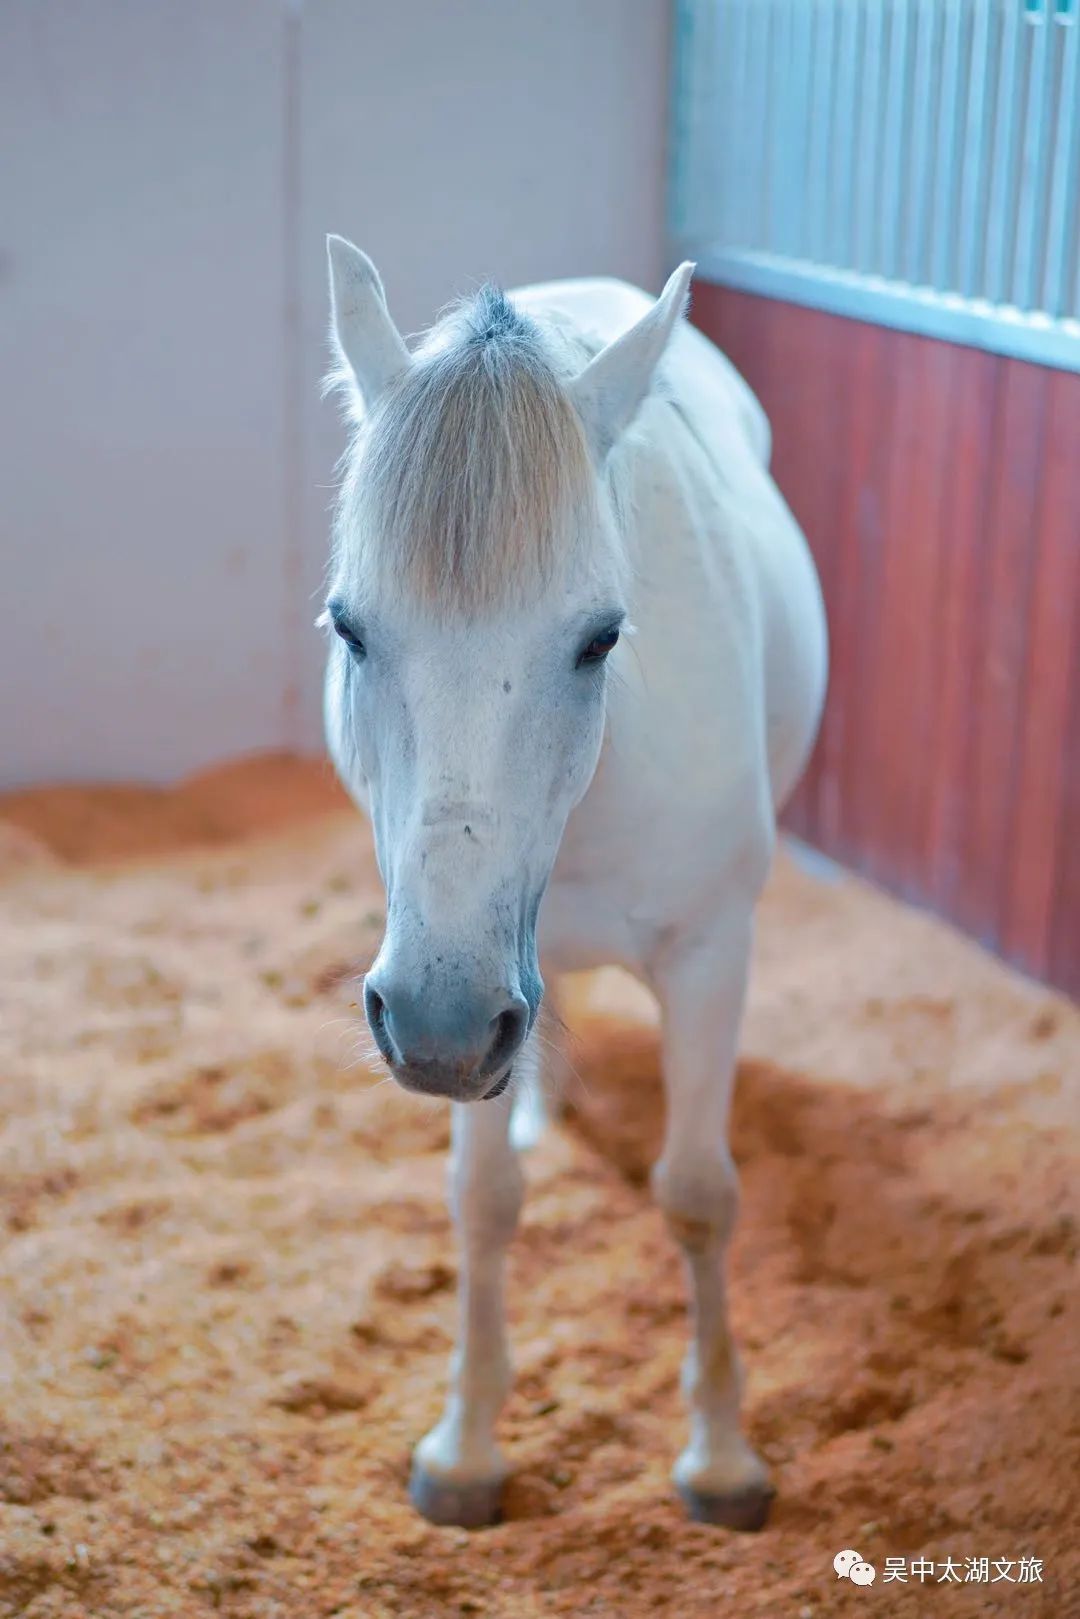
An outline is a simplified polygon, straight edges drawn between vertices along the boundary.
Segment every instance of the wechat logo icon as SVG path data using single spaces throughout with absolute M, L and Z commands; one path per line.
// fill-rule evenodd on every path
M 837 1553 L 833 1560 L 833 1566 L 838 1578 L 842 1579 L 847 1578 L 854 1584 L 860 1586 L 870 1586 L 876 1578 L 876 1571 L 873 1565 L 863 1559 L 860 1553 L 853 1549 L 846 1549 Z

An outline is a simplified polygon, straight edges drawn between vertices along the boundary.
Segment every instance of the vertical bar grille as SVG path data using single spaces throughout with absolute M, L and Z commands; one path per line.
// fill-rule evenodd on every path
M 680 249 L 697 255 L 706 273 L 752 288 L 755 269 L 764 290 L 840 309 L 846 287 L 857 314 L 879 307 L 882 320 L 996 348 L 995 324 L 1009 353 L 1034 344 L 1034 357 L 1080 369 L 1080 27 L 1075 0 L 678 0 L 672 227 Z

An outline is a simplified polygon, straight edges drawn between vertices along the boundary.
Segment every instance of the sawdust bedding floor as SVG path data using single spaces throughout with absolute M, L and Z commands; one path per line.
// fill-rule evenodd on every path
M 0 805 L 0 1610 L 34 1619 L 222 1614 L 236 1619 L 592 1615 L 1054 1615 L 1078 1614 L 1076 1184 L 1080 1012 L 1009 972 L 948 929 L 848 878 L 822 879 L 783 855 L 764 902 L 733 1125 L 744 1203 L 732 1264 L 733 1315 L 747 1368 L 747 1428 L 774 1470 L 779 1496 L 768 1531 L 749 1538 L 686 1523 L 667 1479 L 685 1425 L 677 1375 L 685 1337 L 683 1277 L 645 1183 L 663 1122 L 653 1007 L 617 973 L 569 982 L 562 1001 L 572 1033 L 566 1115 L 528 1156 L 529 1202 L 509 1270 L 517 1380 L 501 1429 L 516 1468 L 503 1525 L 475 1536 L 422 1523 L 404 1498 L 410 1444 L 436 1418 L 454 1323 L 455 1256 L 443 1203 L 448 1114 L 379 1080 L 357 1021 L 354 975 L 379 940 L 382 902 L 365 827 L 343 809 L 322 767 L 276 760 L 237 765 L 170 795 L 81 790 L 25 794 Z M 939 1582 L 941 1566 L 980 1557 L 1011 1563 L 1012 1580 Z M 879 1570 L 870 1591 L 836 1581 L 831 1558 L 851 1545 Z M 933 1578 L 883 1581 L 887 1558 L 934 1562 Z M 1016 1583 L 1021 1556 L 1040 1560 L 1042 1579 Z

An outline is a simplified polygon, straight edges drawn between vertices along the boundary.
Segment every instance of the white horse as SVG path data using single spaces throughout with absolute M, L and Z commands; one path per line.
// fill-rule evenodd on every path
M 682 264 L 657 300 L 617 280 L 579 280 L 502 293 L 488 287 L 445 314 L 411 353 L 392 321 L 375 266 L 349 242 L 329 238 L 335 374 L 355 426 L 338 510 L 326 619 L 332 630 L 324 707 L 329 746 L 344 782 L 371 818 L 388 901 L 385 938 L 364 986 L 365 1016 L 391 1072 L 404 1087 L 453 1101 L 452 1205 L 461 1244 L 461 1321 L 445 1415 L 414 1451 L 411 1499 L 429 1520 L 473 1527 L 496 1520 L 508 1467 L 493 1433 L 511 1378 L 504 1328 L 503 1265 L 523 1196 L 509 1106 L 492 1100 L 527 1076 L 545 973 L 619 963 L 651 987 L 660 1002 L 668 1124 L 652 1185 L 689 1266 L 694 1336 L 683 1377 L 692 1426 L 673 1478 L 693 1518 L 750 1530 L 764 1524 L 772 1494 L 765 1468 L 739 1430 L 739 1376 L 727 1320 L 723 1263 L 736 1209 L 736 1177 L 726 1137 L 754 911 L 773 853 L 778 808 L 800 774 L 816 733 L 826 681 L 826 633 L 817 577 L 804 539 L 768 473 L 769 425 L 748 387 L 712 344 L 681 320 L 693 266 Z

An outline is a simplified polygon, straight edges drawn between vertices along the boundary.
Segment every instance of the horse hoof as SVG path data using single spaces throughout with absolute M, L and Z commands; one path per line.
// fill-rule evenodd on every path
M 502 1520 L 503 1478 L 463 1482 L 438 1478 L 425 1470 L 419 1462 L 413 1461 L 408 1492 L 413 1506 L 424 1518 L 436 1525 L 476 1529 L 493 1525 Z
M 774 1488 L 767 1483 L 754 1483 L 737 1490 L 721 1494 L 702 1493 L 688 1486 L 678 1485 L 678 1492 L 692 1521 L 723 1527 L 744 1532 L 758 1532 L 765 1526 L 775 1494 Z

